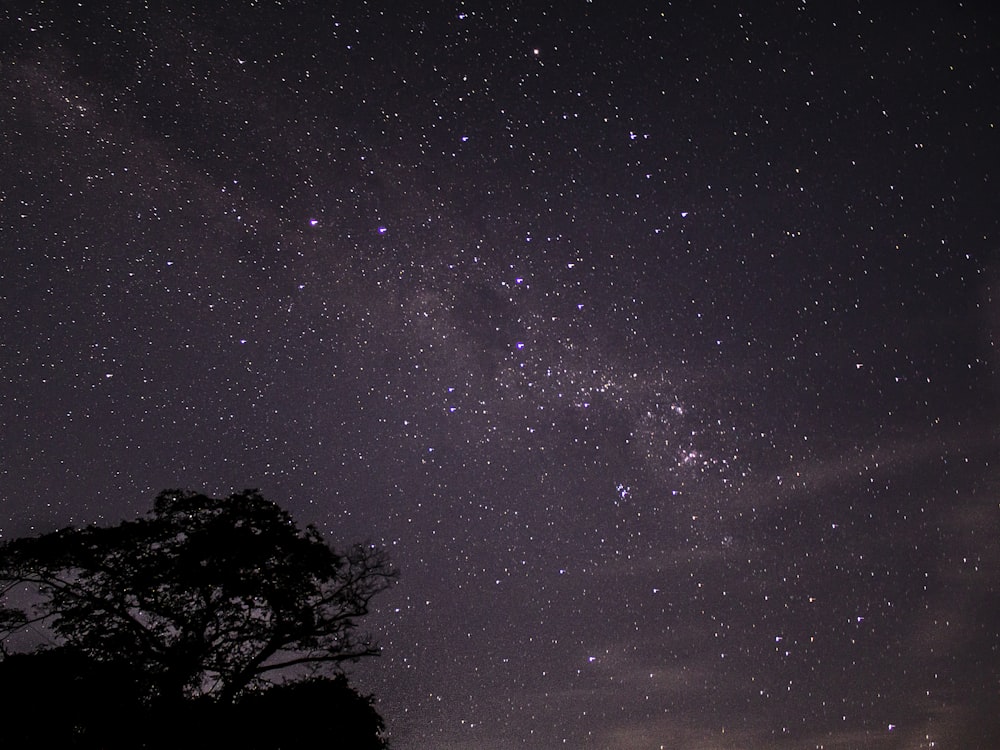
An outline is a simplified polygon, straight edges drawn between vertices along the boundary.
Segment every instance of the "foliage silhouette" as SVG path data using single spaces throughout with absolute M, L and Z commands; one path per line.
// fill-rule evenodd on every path
M 371 697 L 361 696 L 349 686 L 343 674 L 330 679 L 314 678 L 284 684 L 246 693 L 234 704 L 228 706 L 204 700 L 193 703 L 185 721 L 178 723 L 175 715 L 166 717 L 170 726 L 182 726 L 183 737 L 173 736 L 163 747 L 178 747 L 211 739 L 212 747 L 233 746 L 249 750 L 270 750 L 280 748 L 324 748 L 328 750 L 381 750 L 387 746 L 380 736 L 385 725 L 374 707 Z
M 126 734 L 122 714 L 144 715 L 147 725 L 165 724 L 161 738 L 185 729 L 183 718 L 200 714 L 199 731 L 222 726 L 228 738 L 244 723 L 258 727 L 245 741 L 245 747 L 296 747 L 289 734 L 296 724 L 284 721 L 284 739 L 270 741 L 258 718 L 288 709 L 288 695 L 305 704 L 326 702 L 320 715 L 336 714 L 346 722 L 326 735 L 320 746 L 331 747 L 330 737 L 357 729 L 375 745 L 357 739 L 342 747 L 381 747 L 381 720 L 370 701 L 349 688 L 339 669 L 346 662 L 379 653 L 369 636 L 358 632 L 358 619 L 368 613 L 371 598 L 391 585 L 396 575 L 381 548 L 359 544 L 340 554 L 327 545 L 313 526 L 300 531 L 286 512 L 251 489 L 222 500 L 173 489 L 159 494 L 150 516 L 111 527 L 68 528 L 36 537 L 16 539 L 0 545 L 0 595 L 29 587 L 38 599 L 30 608 L 0 607 L 0 638 L 28 626 L 50 629 L 62 647 L 10 656 L 0 665 L 0 692 L 17 692 L 19 684 L 51 683 L 52 691 L 88 706 L 84 694 L 128 695 L 117 717 L 106 722 L 98 709 L 85 721 L 69 710 L 50 729 L 78 748 L 105 732 L 105 723 Z M 305 673 L 315 678 L 296 682 Z
M 123 665 L 95 662 L 72 648 L 55 648 L 28 654 L 12 654 L 0 662 L 0 703 L 3 707 L 2 745 L 13 748 L 46 746 L 57 747 L 94 748 L 118 747 L 111 738 L 134 736 L 134 728 L 130 724 L 146 713 L 146 707 L 140 702 L 137 692 L 127 687 L 134 682 L 134 673 Z
M 102 750 L 174 750 L 179 747 L 200 748 L 239 747 L 243 750 L 288 750 L 294 748 L 323 748 L 327 750 L 385 750 L 384 724 L 370 696 L 362 696 L 350 687 L 342 674 L 331 678 L 311 678 L 244 692 L 234 703 L 222 703 L 208 695 L 177 703 L 142 702 L 137 686 L 141 684 L 139 673 L 125 665 L 95 661 L 72 647 L 60 647 L 27 654 L 14 654 L 0 662 L 0 705 L 4 705 L 3 747 L 19 748 L 44 746 Z

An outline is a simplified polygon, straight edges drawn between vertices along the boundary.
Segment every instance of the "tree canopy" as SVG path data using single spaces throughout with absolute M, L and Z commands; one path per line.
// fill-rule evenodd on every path
M 29 625 L 50 630 L 59 642 L 92 662 L 128 666 L 149 701 L 183 701 L 205 696 L 219 703 L 230 703 L 291 676 L 338 674 L 340 665 L 379 652 L 369 635 L 359 630 L 359 619 L 368 613 L 372 598 L 392 584 L 396 574 L 381 548 L 358 544 L 340 553 L 326 543 L 314 526 L 300 531 L 288 513 L 252 489 L 221 499 L 173 489 L 159 494 L 150 515 L 109 527 L 68 528 L 34 537 L 16 539 L 0 544 L 0 595 L 31 588 L 36 601 L 27 607 L 0 606 L 0 640 Z

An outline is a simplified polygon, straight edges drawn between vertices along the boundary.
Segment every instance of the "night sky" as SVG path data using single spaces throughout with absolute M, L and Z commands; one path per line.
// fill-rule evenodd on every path
M 368 620 L 384 654 L 352 669 L 354 685 L 375 695 L 397 750 L 832 748 L 1000 748 L 1000 299 L 1000 10 L 962 2 L 552 2 L 46 2 L 13 0 L 0 9 L 0 530 L 3 540 L 91 522 L 110 524 L 149 510 L 159 489 L 180 487 L 220 496 L 254 486 L 340 546 L 367 539 L 387 547 L 402 576 Z

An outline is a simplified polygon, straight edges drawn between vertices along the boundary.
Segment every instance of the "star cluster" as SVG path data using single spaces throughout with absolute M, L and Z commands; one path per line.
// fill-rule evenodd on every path
M 136 515 L 167 486 L 220 494 L 255 486 L 338 544 L 366 538 L 386 546 L 403 575 L 370 617 L 384 656 L 353 669 L 354 682 L 375 694 L 396 748 L 613 748 L 991 747 L 997 745 L 998 423 L 997 407 L 999 87 L 994 11 L 922 1 L 896 12 L 864 5 L 662 3 L 631 7 L 599 2 L 427 4 L 248 2 L 239 8 L 121 1 L 97 8 L 14 1 L 2 10 L 0 185 L 0 539 Z

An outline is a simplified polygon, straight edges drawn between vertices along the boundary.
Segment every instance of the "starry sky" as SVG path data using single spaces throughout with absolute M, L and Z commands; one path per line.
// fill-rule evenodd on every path
M 282 1 L 66 3 L 8 0 L 0 13 L 0 539 L 136 516 L 162 488 L 182 487 L 219 496 L 254 486 L 340 546 L 366 539 L 386 546 L 402 575 L 369 619 L 384 654 L 353 669 L 354 684 L 375 695 L 397 750 L 837 748 L 986 748 L 1000 746 L 1000 427 L 997 335 L 1000 330 L 1000 13 L 980 3 L 762 2 L 336 2 Z

